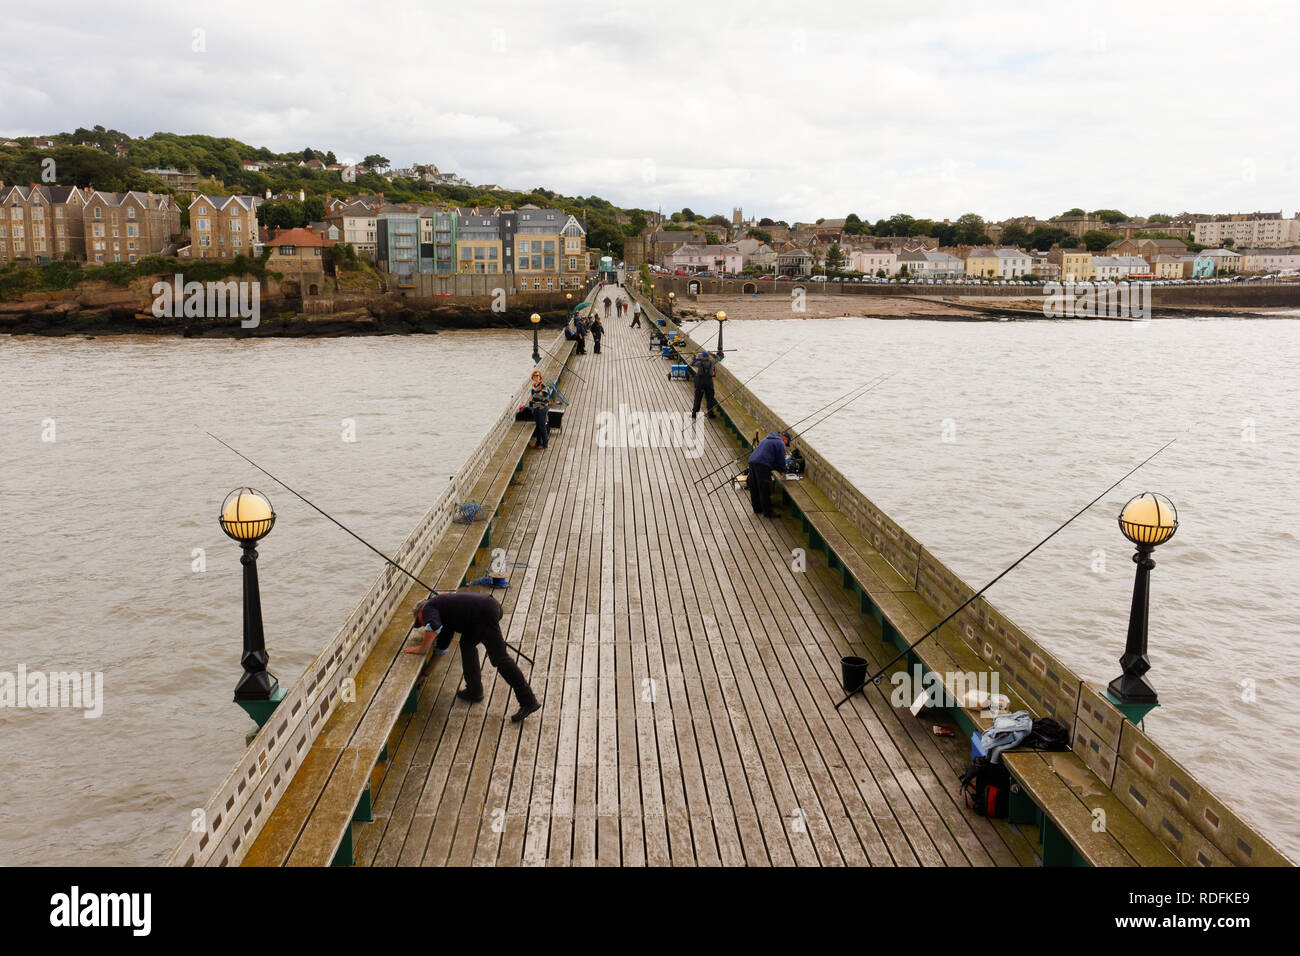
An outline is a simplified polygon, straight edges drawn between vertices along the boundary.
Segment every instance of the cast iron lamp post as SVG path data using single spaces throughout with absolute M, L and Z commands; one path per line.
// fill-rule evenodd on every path
M 268 656 L 265 645 L 256 563 L 258 554 L 255 544 L 273 528 L 276 516 L 268 499 L 261 493 L 251 488 L 241 487 L 231 492 L 223 501 L 219 521 L 222 531 L 241 545 L 243 572 L 243 650 L 241 661 L 244 672 L 234 691 L 234 698 L 261 726 L 282 695 L 277 678 L 267 671 Z
M 670 291 L 667 297 L 668 301 L 667 304 L 668 318 L 673 319 L 673 309 L 675 298 L 675 293 Z
M 1131 721 L 1135 722 L 1158 704 L 1157 693 L 1145 677 L 1150 667 L 1148 646 L 1149 572 L 1156 565 L 1151 556 L 1154 548 L 1170 539 L 1178 528 L 1177 512 L 1171 501 L 1165 496 L 1147 492 L 1133 498 L 1124 507 L 1118 519 L 1121 532 L 1137 546 L 1133 559 L 1137 566 L 1125 652 L 1120 661 L 1123 673 L 1108 684 L 1108 695 Z
M 719 323 L 718 338 L 718 343 L 716 352 L 719 362 L 725 358 L 723 346 L 723 325 L 727 318 L 725 311 L 718 311 L 715 316 Z
M 535 364 L 540 362 L 541 355 L 540 355 L 538 339 L 538 329 L 541 319 L 539 313 L 533 313 L 530 317 L 530 321 L 533 326 L 533 360 Z

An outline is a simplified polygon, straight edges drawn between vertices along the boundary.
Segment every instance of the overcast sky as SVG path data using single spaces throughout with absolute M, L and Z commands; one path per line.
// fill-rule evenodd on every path
M 1074 205 L 1140 213 L 1296 209 L 1300 170 L 1300 123 L 1295 122 L 1300 3 L 952 3 L 628 2 L 358 3 L 354 0 L 101 3 L 61 0 L 56 4 L 6 4 L 0 44 L 0 135 L 35 135 L 100 124 L 138 136 L 162 130 L 228 136 L 276 150 L 332 149 L 342 161 L 380 152 L 399 166 L 428 161 L 475 182 L 602 196 L 620 205 L 730 214 L 731 209 L 792 221 L 856 214 L 874 220 L 902 211 L 920 217 L 1055 215 Z

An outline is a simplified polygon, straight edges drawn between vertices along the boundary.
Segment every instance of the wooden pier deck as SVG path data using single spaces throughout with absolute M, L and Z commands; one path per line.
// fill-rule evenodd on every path
M 547 451 L 528 451 L 518 485 L 497 517 L 491 544 L 506 551 L 503 631 L 537 664 L 521 663 L 544 707 L 518 726 L 507 720 L 515 705 L 509 686 L 484 664 L 485 701 L 470 706 L 454 697 L 461 678 L 458 654 L 440 657 L 373 797 L 373 822 L 355 826 L 356 862 L 362 865 L 1032 865 L 1034 851 L 1019 833 L 963 809 L 956 776 L 969 760 L 968 741 L 932 737 L 930 726 L 889 705 L 887 683 L 838 710 L 840 656 L 853 653 L 882 664 L 894 651 L 823 556 L 809 553 L 806 572 L 793 570 L 793 552 L 808 545 L 789 516 L 771 520 L 752 515 L 747 497 L 729 490 L 705 494 L 723 475 L 698 484 L 695 480 L 738 452 L 720 420 L 698 419 L 699 458 L 680 447 L 601 447 L 598 423 L 600 413 L 690 411 L 690 384 L 667 379 L 667 362 L 647 352 L 648 331 L 611 317 L 601 355 L 574 356 L 563 385 L 571 404 Z

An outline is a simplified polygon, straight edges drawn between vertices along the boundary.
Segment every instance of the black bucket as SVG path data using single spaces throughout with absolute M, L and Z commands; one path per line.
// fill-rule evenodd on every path
M 841 658 L 842 674 L 842 688 L 847 693 L 851 693 L 861 688 L 866 680 L 868 665 L 868 661 L 864 658 L 853 656 Z

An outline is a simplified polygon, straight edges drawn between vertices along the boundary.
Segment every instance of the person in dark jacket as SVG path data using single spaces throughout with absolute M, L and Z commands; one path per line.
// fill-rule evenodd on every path
M 448 592 L 434 595 L 419 603 L 414 610 L 415 627 L 422 627 L 427 635 L 419 646 L 404 648 L 406 653 L 426 655 L 436 639 L 435 655 L 447 653 L 453 634 L 461 634 L 460 647 L 466 688 L 457 691 L 457 697 L 472 703 L 481 701 L 484 697 L 477 647 L 482 643 L 489 659 L 512 688 L 520 705 L 518 711 L 510 717 L 513 722 L 521 721 L 541 706 L 522 672 L 510 657 L 499 624 L 503 614 L 502 606 L 490 595 L 465 592 Z
M 754 450 L 749 459 L 749 469 L 747 482 L 754 514 L 769 517 L 779 517 L 781 513 L 772 511 L 771 502 L 771 475 L 775 471 L 783 475 L 786 473 L 786 449 L 789 443 L 788 434 L 773 432 L 766 436 Z
M 573 321 L 575 336 L 577 343 L 575 354 L 585 354 L 586 348 L 586 334 L 587 328 L 583 318 L 579 315 L 574 315 Z
M 702 401 L 707 396 L 707 418 L 714 418 L 716 403 L 714 395 L 714 374 L 716 366 L 716 360 L 709 351 L 705 350 L 699 353 L 691 363 L 695 370 L 694 379 L 694 399 L 692 415 L 692 420 L 696 418 L 701 407 Z
M 593 338 L 594 348 L 594 354 L 601 354 L 601 341 L 604 331 L 603 325 L 602 325 L 598 316 L 591 321 L 590 330 Z
M 610 317 L 610 310 L 612 301 L 608 294 L 603 298 L 604 312 L 605 317 Z
M 535 424 L 534 443 L 537 448 L 544 449 L 548 447 L 549 430 L 548 425 L 548 417 L 551 393 L 543 378 L 541 371 L 534 368 L 531 379 L 531 389 L 529 407 L 533 414 Z

